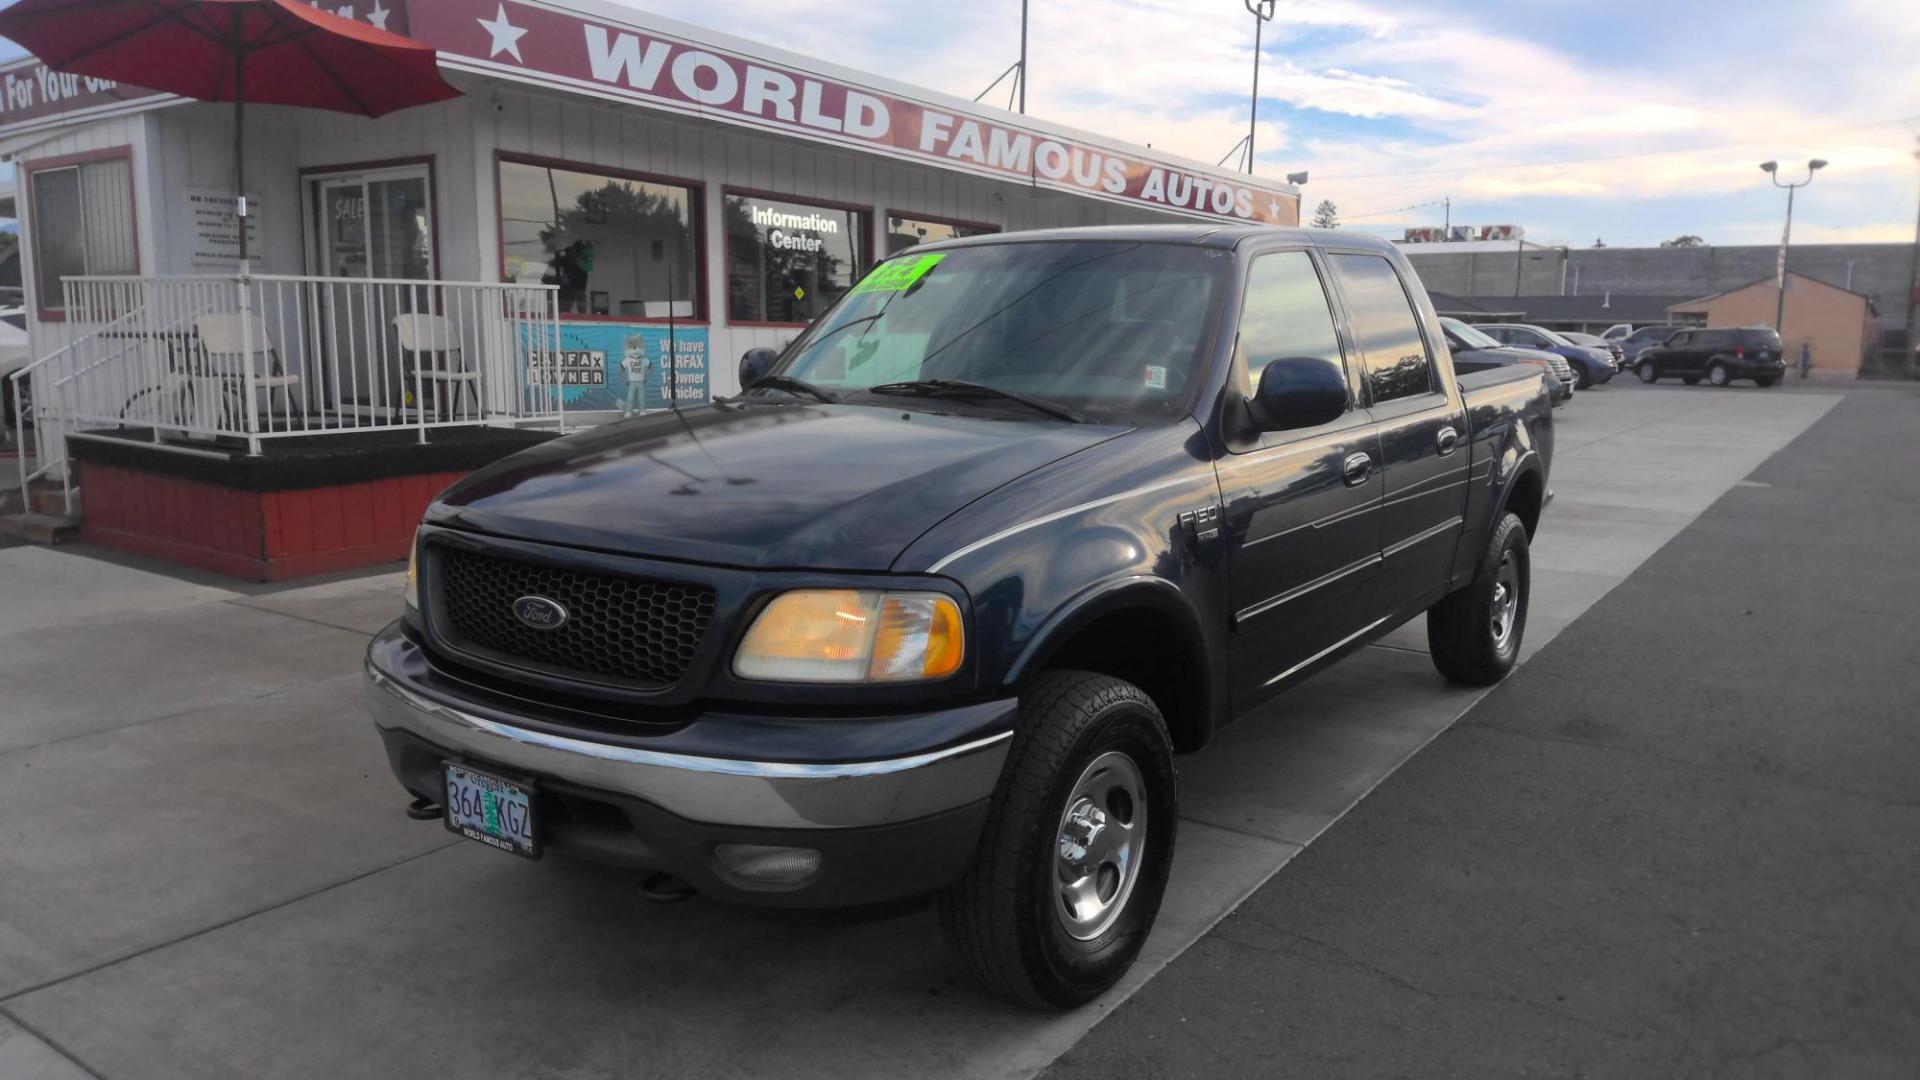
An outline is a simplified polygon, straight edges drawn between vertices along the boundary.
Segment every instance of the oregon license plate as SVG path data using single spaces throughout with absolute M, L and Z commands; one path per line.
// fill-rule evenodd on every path
M 532 790 L 528 787 L 464 766 L 448 763 L 445 767 L 445 824 L 449 830 L 469 839 L 528 858 L 538 858 L 539 851 L 533 811 Z

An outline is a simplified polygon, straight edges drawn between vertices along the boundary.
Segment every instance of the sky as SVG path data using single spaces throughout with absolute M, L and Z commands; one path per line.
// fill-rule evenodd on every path
M 1443 224 L 1447 198 L 1455 225 L 1518 224 L 1532 242 L 1643 247 L 1689 233 L 1719 245 L 1778 243 L 1786 198 L 1756 165 L 1778 159 L 1783 178 L 1800 179 L 1811 157 L 1831 162 L 1795 200 L 1794 242 L 1912 240 L 1920 180 L 1920 2 L 1913 0 L 1280 0 L 1263 33 L 1256 171 L 1274 179 L 1306 169 L 1305 212 L 1331 199 L 1344 227 L 1397 236 L 1404 227 Z M 1248 129 L 1254 19 L 1239 0 L 1031 0 L 1029 114 L 1212 163 L 1226 156 Z M 1017 58 L 1020 0 L 881 3 L 865 0 L 633 0 L 631 6 L 971 99 Z
M 1262 35 L 1257 172 L 1273 178 L 1307 169 L 1304 208 L 1333 200 L 1346 227 L 1398 236 L 1405 226 L 1443 224 L 1443 206 L 1406 207 L 1451 198 L 1453 224 L 1519 224 L 1532 242 L 1643 247 L 1689 233 L 1715 244 L 1778 243 L 1786 201 L 1757 163 L 1778 159 L 1783 177 L 1798 180 L 1813 157 L 1831 162 L 1795 200 L 1794 242 L 1912 240 L 1920 186 L 1920 3 L 1915 0 L 1455 0 L 1280 0 Z M 1032 0 L 1028 112 L 1045 119 L 1211 162 L 1225 157 L 1248 128 L 1254 20 L 1239 0 Z M 857 0 L 641 0 L 632 6 L 971 99 L 1018 56 L 1019 0 L 972 0 L 961 5 Z

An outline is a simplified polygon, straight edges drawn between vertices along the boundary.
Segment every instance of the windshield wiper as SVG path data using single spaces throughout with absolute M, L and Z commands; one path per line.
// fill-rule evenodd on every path
M 777 389 L 798 395 L 810 396 L 824 403 L 837 404 L 842 401 L 836 394 L 814 384 L 795 377 L 784 375 L 765 375 L 755 380 L 744 389 L 749 390 L 763 388 Z
M 913 395 L 929 397 L 989 397 L 1010 401 L 1058 419 L 1078 424 L 1092 422 L 1089 418 L 1061 404 L 989 385 L 954 379 L 925 379 L 881 384 L 867 388 L 871 393 Z

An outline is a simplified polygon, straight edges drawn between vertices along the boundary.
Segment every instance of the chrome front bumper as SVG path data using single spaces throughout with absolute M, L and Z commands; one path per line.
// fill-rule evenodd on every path
M 370 656 L 364 679 L 373 720 L 382 731 L 405 731 L 456 756 L 643 800 L 686 820 L 714 825 L 775 829 L 852 829 L 909 822 L 978 802 L 992 794 L 1011 744 L 1011 730 L 923 753 L 880 760 L 816 763 L 740 760 L 662 752 L 571 737 L 516 724 L 514 717 L 488 712 L 429 693 L 380 668 Z

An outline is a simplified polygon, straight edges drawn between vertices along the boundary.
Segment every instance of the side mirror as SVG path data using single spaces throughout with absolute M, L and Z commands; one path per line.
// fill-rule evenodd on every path
M 1282 431 L 1316 426 L 1334 421 L 1346 412 L 1349 402 L 1349 389 L 1344 370 L 1338 363 L 1315 357 L 1289 357 L 1274 360 L 1263 368 L 1257 390 L 1248 404 L 1252 420 L 1262 431 Z
M 757 347 L 747 350 L 743 355 L 738 366 L 739 386 L 743 391 L 769 372 L 778 358 L 778 351 L 767 347 Z

